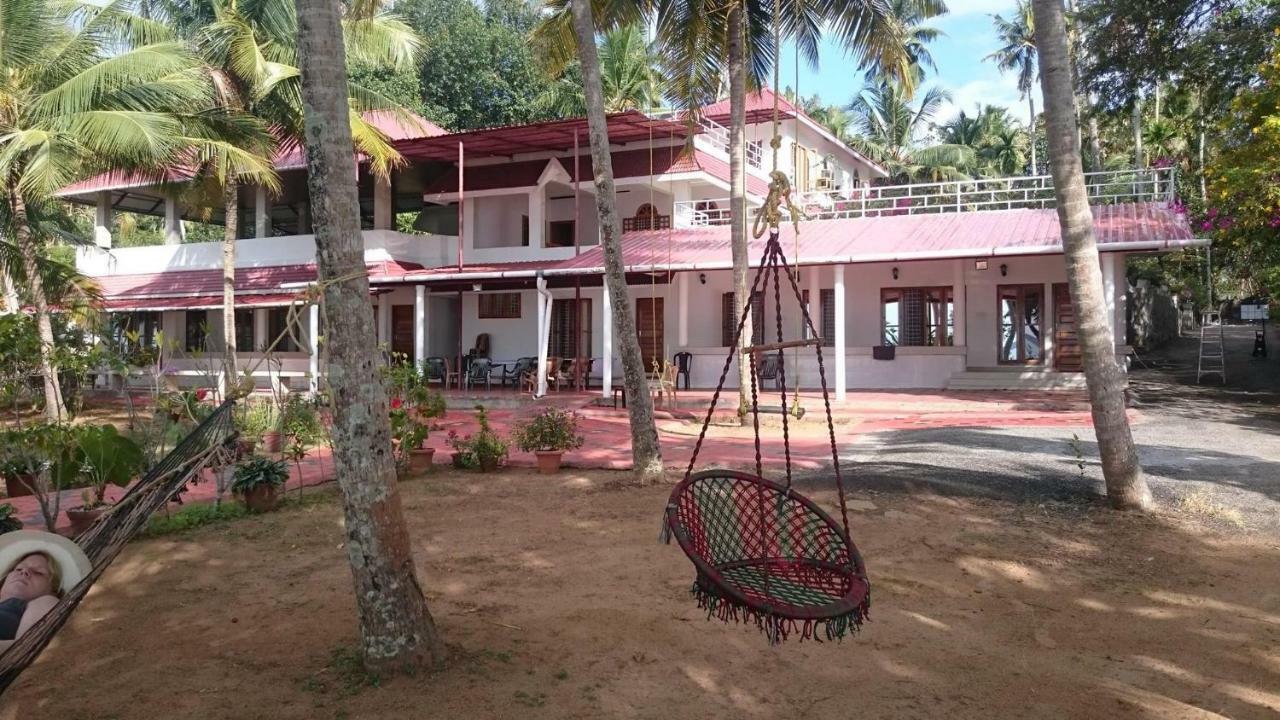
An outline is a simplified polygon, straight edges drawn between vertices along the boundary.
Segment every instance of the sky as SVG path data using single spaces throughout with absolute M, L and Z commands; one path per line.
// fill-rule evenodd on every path
M 962 108 L 971 113 L 978 103 L 1001 105 L 1009 108 L 1013 116 L 1025 122 L 1028 116 L 1027 101 L 1019 96 L 1014 74 L 1002 74 L 993 62 L 983 58 L 1000 47 L 990 16 L 995 12 L 1009 19 L 1013 14 L 1015 0 L 949 0 L 950 13 L 928 22 L 945 33 L 929 46 L 939 69 L 926 78 L 924 87 L 940 86 L 952 92 L 953 99 L 939 114 L 937 122 L 943 122 L 955 116 Z M 833 40 L 824 40 L 820 53 L 820 66 L 815 72 L 802 58 L 800 64 L 799 88 L 802 96 L 820 95 L 824 103 L 846 105 L 863 84 L 862 74 L 853 71 L 851 61 Z M 794 46 L 788 46 L 783 55 L 781 69 L 783 87 L 796 85 L 796 68 Z M 1042 106 L 1038 84 L 1033 89 L 1037 110 Z

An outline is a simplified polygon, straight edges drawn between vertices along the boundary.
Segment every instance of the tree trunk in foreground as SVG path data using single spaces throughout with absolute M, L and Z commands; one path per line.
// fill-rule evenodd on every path
M 38 335 L 40 340 L 39 362 L 42 374 L 46 418 L 51 422 L 59 422 L 68 418 L 63 400 L 56 367 L 52 356 L 55 345 L 49 308 L 37 262 L 40 250 L 30 232 L 24 200 L 16 189 L 10 199 L 16 244 L 22 256 L 23 270 L 27 278 L 27 288 L 33 302 Z
M 733 296 L 734 318 L 741 318 L 748 303 L 750 253 L 748 241 L 746 202 L 745 133 L 746 74 L 744 56 L 744 27 L 741 2 L 734 2 L 729 11 L 727 24 L 728 40 L 727 54 L 730 92 L 730 187 L 731 249 L 733 268 Z M 747 357 L 740 353 L 737 358 L 739 381 L 739 420 L 745 426 L 749 421 L 751 371 Z M 739 348 L 750 347 L 754 336 L 753 318 L 749 315 L 742 329 Z M 793 175 L 798 179 L 798 169 Z
M 314 220 L 319 281 L 323 283 L 324 331 L 329 353 L 328 375 L 334 417 L 333 440 L 337 479 L 343 494 L 347 553 L 351 565 L 365 661 L 372 668 L 390 671 L 444 666 L 445 650 L 416 577 L 410 541 L 397 488 L 390 433 L 387 396 L 378 372 L 378 354 L 367 278 L 359 220 L 353 144 L 350 131 L 346 71 L 338 3 L 333 0 L 296 0 L 298 23 L 298 51 L 304 104 L 309 193 Z
M 235 311 L 235 270 L 239 217 L 238 194 L 238 183 L 232 178 L 228 177 L 224 187 L 224 211 L 225 217 L 222 265 L 223 269 L 224 373 L 222 393 L 225 399 L 230 393 L 231 389 L 238 383 Z
M 591 152 L 593 163 L 596 202 L 605 264 L 605 281 L 612 305 L 614 336 L 620 350 L 632 437 L 634 472 L 637 482 L 645 484 L 665 478 L 660 446 L 653 417 L 653 409 L 627 288 L 620 239 L 620 225 L 617 213 L 614 181 L 604 105 L 600 65 L 595 40 L 595 28 L 591 4 L 585 0 L 572 0 L 571 6 L 580 62 L 582 67 Z
M 1103 284 L 1091 212 L 1086 193 L 1077 130 L 1072 109 L 1073 90 L 1067 48 L 1065 21 L 1060 0 L 1034 0 L 1041 64 L 1041 81 L 1045 103 L 1048 144 L 1067 272 L 1097 441 L 1109 500 L 1116 509 L 1147 510 L 1153 503 L 1141 469 L 1126 413 L 1124 393 L 1126 380 L 1116 358 L 1114 336 L 1107 320 Z

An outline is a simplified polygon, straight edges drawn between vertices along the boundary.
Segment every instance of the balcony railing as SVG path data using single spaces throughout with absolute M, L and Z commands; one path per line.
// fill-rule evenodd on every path
M 792 199 L 808 219 L 833 219 L 1018 209 L 1048 209 L 1056 206 L 1052 177 L 1043 175 L 831 190 L 795 194 Z M 1102 205 L 1173 200 L 1175 193 L 1175 168 L 1140 169 L 1085 173 L 1086 190 L 1091 204 Z M 677 227 L 695 227 L 728 224 L 731 220 L 728 197 L 711 200 L 683 201 L 675 203 L 674 214 Z
M 723 154 L 727 159 L 730 151 L 730 132 L 728 128 L 708 117 L 700 117 L 697 124 L 702 128 L 702 132 L 695 137 L 695 143 L 703 143 L 709 148 Z M 756 169 L 763 169 L 763 143 L 754 143 L 748 142 L 745 151 L 746 160 L 749 166 Z M 672 110 L 655 110 L 648 113 L 651 117 L 658 119 L 681 120 L 686 116 L 682 111 Z

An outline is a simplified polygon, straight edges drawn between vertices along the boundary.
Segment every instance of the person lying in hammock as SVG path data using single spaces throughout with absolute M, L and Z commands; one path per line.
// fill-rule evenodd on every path
M 56 606 L 63 593 L 73 587 L 89 570 L 89 561 L 82 551 L 72 541 L 57 535 L 35 531 L 20 531 L 0 535 L 0 567 L 7 568 L 0 582 L 0 652 L 4 651 Z

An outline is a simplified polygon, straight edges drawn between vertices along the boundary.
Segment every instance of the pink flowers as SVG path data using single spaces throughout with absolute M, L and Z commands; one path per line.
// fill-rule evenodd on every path
M 402 400 L 399 398 L 392 398 L 390 404 L 391 409 L 398 410 L 402 408 L 403 404 Z
M 208 394 L 208 390 L 204 388 L 200 388 L 195 391 L 195 397 L 197 401 L 204 401 Z

